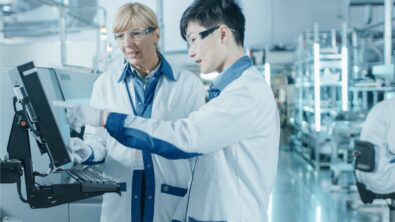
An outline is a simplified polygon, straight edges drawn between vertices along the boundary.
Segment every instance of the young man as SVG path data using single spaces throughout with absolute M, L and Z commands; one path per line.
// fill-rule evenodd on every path
M 127 62 L 120 70 L 105 73 L 99 77 L 95 83 L 90 104 L 95 107 L 138 116 L 166 120 L 174 120 L 187 117 L 189 113 L 197 109 L 204 104 L 204 89 L 200 80 L 192 73 L 172 67 L 158 51 L 157 43 L 160 37 L 159 24 L 156 16 L 150 8 L 140 3 L 129 3 L 120 7 L 115 17 L 113 28 L 114 36 L 119 48 Z M 97 164 L 102 163 L 104 173 L 116 181 L 127 183 L 126 191 L 120 196 L 116 194 L 105 194 L 103 198 L 101 221 L 106 222 L 115 221 L 119 222 L 168 221 L 185 218 L 186 201 L 181 201 L 185 196 L 192 173 L 190 160 L 169 160 L 136 147 L 126 148 L 109 135 L 104 129 L 100 128 L 87 127 L 83 141 L 77 138 L 72 138 L 69 146 L 76 162 L 87 164 Z
M 69 111 L 71 117 L 69 121 L 71 125 L 85 124 L 105 127 L 111 136 L 128 147 L 135 147 L 155 153 L 171 159 L 197 157 L 188 197 L 187 217 L 185 221 L 267 221 L 267 211 L 270 194 L 273 188 L 277 169 L 279 138 L 279 116 L 272 91 L 248 57 L 244 55 L 243 47 L 245 24 L 245 19 L 241 9 L 233 0 L 197 0 L 184 12 L 181 22 L 181 32 L 188 45 L 189 55 L 201 68 L 202 73 L 219 72 L 219 76 L 213 83 L 209 91 L 209 102 L 197 111 L 193 112 L 186 118 L 173 121 L 164 121 L 152 119 L 145 119 L 135 116 L 107 112 L 90 107 L 77 105 Z M 93 113 L 97 118 L 88 119 Z

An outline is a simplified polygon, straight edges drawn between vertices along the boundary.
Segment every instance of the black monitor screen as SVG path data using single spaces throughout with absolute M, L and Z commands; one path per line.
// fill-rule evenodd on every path
M 35 123 L 38 132 L 34 133 L 39 136 L 41 151 L 47 152 L 51 161 L 55 167 L 60 167 L 70 162 L 70 158 L 66 146 L 70 133 L 69 125 L 66 122 L 65 111 L 61 109 L 56 109 L 51 105 L 53 100 L 64 100 L 56 74 L 53 69 L 45 68 L 35 68 L 33 63 L 31 62 L 17 67 L 16 69 L 10 70 L 10 75 L 13 82 L 14 88 L 23 87 L 25 90 L 26 95 L 31 105 L 30 117 Z

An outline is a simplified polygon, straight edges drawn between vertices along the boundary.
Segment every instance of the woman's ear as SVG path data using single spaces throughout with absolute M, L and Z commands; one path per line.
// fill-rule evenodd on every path
M 158 44 L 160 37 L 160 31 L 159 27 L 157 28 L 156 28 L 152 34 L 152 35 L 154 38 L 154 44 Z

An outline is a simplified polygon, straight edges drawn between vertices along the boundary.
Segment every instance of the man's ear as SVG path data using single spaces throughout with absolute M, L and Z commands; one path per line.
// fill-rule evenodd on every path
M 219 28 L 219 34 L 222 42 L 223 41 L 228 41 L 229 37 L 230 39 L 230 34 L 231 30 L 225 25 L 221 25 Z

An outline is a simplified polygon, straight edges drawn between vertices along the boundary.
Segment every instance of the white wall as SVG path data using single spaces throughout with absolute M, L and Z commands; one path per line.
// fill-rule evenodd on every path
M 186 45 L 180 34 L 180 20 L 182 15 L 185 10 L 192 2 L 192 0 L 177 1 L 177 4 L 174 4 L 174 0 L 163 0 L 164 27 L 165 31 L 164 35 L 165 39 L 165 51 L 187 50 Z
M 334 1 L 318 0 L 242 0 L 240 2 L 246 18 L 246 28 L 245 45 L 248 47 L 254 47 L 255 46 L 262 47 L 266 44 L 281 43 L 295 43 L 299 34 L 307 29 L 312 29 L 314 22 L 318 22 L 323 29 L 337 28 L 341 27 L 341 16 L 344 2 L 340 0 Z M 173 0 L 164 0 L 165 43 L 167 51 L 180 50 L 186 50 L 186 46 L 179 33 L 179 23 L 182 13 L 193 0 L 179 1 L 175 5 Z
M 302 32 L 309 29 L 312 30 L 314 23 L 319 23 L 319 30 L 329 30 L 334 28 L 340 30 L 342 26 L 342 22 L 346 21 L 346 9 L 344 0 L 247 0 L 240 0 L 240 5 L 242 6 L 246 19 L 245 47 L 263 47 L 267 44 L 285 43 L 286 44 L 295 44 L 298 36 Z M 164 0 L 165 41 L 166 51 L 181 50 L 186 50 L 186 46 L 179 33 L 179 23 L 183 12 L 193 0 L 177 1 L 176 5 L 174 0 Z M 364 7 L 353 7 L 350 11 L 350 27 L 362 24 L 364 16 Z M 383 9 L 377 6 L 373 11 L 373 21 L 378 21 L 383 19 Z
M 342 0 L 330 1 L 324 0 L 242 0 L 239 2 L 243 9 L 246 19 L 246 34 L 245 43 L 246 47 L 257 46 L 263 47 L 265 44 L 280 43 L 294 43 L 299 34 L 307 29 L 312 29 L 315 22 L 319 23 L 322 29 L 340 28 L 344 12 L 344 4 Z M 174 1 L 176 0 L 163 0 L 164 27 L 165 51 L 171 51 L 186 50 L 185 43 L 180 36 L 179 27 L 180 19 L 184 11 L 192 2 L 192 0 Z M 122 0 L 110 1 L 100 0 L 99 4 L 107 9 L 108 24 L 109 30 L 109 40 L 112 41 L 112 23 L 114 14 L 119 6 L 130 1 Z M 149 1 L 138 1 L 147 5 L 157 12 L 157 0 L 151 0 Z

